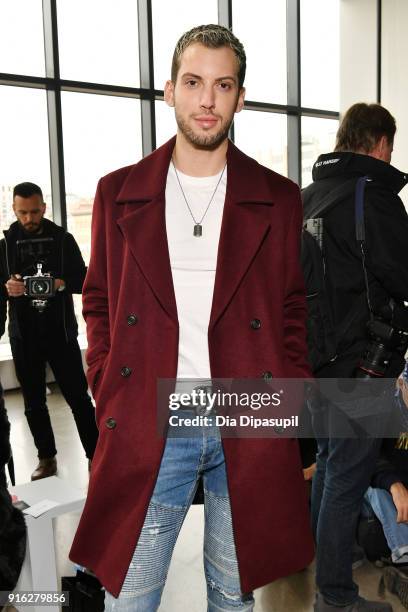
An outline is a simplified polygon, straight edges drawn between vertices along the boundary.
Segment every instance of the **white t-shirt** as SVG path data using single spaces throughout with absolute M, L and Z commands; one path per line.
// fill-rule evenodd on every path
M 176 300 L 180 332 L 179 341 L 179 352 L 177 378 L 182 379 L 198 378 L 211 379 L 208 343 L 208 326 L 210 318 L 214 286 L 218 248 L 227 181 L 227 171 L 226 167 L 210 206 L 202 222 L 202 237 L 193 236 L 194 222 L 189 211 L 178 182 L 174 167 L 171 162 L 168 173 L 165 193 L 166 203 L 166 225 L 172 274 Z M 186 198 L 196 221 L 200 222 L 222 173 L 207 177 L 192 177 L 177 171 Z

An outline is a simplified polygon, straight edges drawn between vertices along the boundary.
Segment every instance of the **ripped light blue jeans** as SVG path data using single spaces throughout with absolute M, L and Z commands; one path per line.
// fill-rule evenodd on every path
M 159 607 L 173 550 L 182 524 L 194 497 L 200 475 L 203 479 L 205 499 L 204 568 L 207 585 L 208 612 L 230 611 L 253 612 L 254 600 L 251 592 L 244 595 L 241 591 L 232 525 L 224 456 L 218 428 L 214 427 L 196 428 L 193 437 L 168 437 L 158 476 L 142 530 L 119 597 L 115 598 L 107 592 L 105 598 L 105 612 L 155 612 Z M 195 415 L 186 412 L 184 416 L 190 418 Z

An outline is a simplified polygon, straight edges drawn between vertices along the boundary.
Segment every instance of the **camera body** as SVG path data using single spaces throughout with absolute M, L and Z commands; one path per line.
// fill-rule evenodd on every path
M 386 372 L 391 359 L 394 353 L 404 356 L 408 348 L 408 329 L 404 322 L 401 326 L 401 321 L 388 321 L 381 318 L 375 318 L 367 323 L 367 328 L 369 339 L 369 343 L 365 352 L 358 366 L 355 374 L 356 378 L 376 378 L 386 376 Z
M 25 262 L 25 268 L 31 271 L 35 266 L 37 270 L 36 274 L 23 275 L 23 279 L 25 287 L 25 295 L 30 298 L 32 306 L 42 313 L 47 305 L 49 299 L 55 297 L 55 279 L 53 275 L 42 271 L 53 248 L 53 238 L 36 238 L 17 241 L 17 246 L 20 260 Z
M 42 263 L 37 263 L 37 273 L 32 276 L 27 276 L 23 277 L 25 288 L 25 293 L 29 298 L 44 300 L 54 296 L 55 294 L 55 279 L 51 274 L 42 272 Z

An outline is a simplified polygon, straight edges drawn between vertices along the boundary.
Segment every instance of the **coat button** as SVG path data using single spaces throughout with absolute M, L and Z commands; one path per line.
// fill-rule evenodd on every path
M 266 371 L 262 374 L 262 378 L 265 380 L 269 380 L 273 378 L 273 376 L 272 372 L 268 371 Z
M 112 417 L 109 417 L 106 421 L 105 423 L 107 428 L 109 429 L 113 429 L 115 428 L 117 423 L 116 422 Z
M 122 377 L 126 378 L 130 376 L 132 372 L 131 368 L 125 366 L 121 368 L 120 372 Z
M 127 325 L 130 326 L 134 326 L 138 321 L 137 315 L 131 314 L 127 316 Z
M 251 320 L 250 324 L 252 329 L 256 330 L 260 329 L 261 325 L 261 321 L 259 319 L 255 318 Z

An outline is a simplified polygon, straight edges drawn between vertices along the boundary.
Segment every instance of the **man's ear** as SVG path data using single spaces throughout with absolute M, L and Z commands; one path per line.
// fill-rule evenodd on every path
M 380 151 L 383 154 L 385 150 L 389 147 L 388 139 L 387 139 L 386 135 L 383 135 L 380 139 L 379 143 Z
M 171 80 L 167 80 L 165 84 L 164 93 L 164 99 L 168 106 L 173 107 L 174 107 L 174 84 Z
M 236 106 L 235 113 L 240 113 L 244 106 L 245 96 L 246 91 L 244 87 L 242 87 L 239 94 L 237 104 Z

